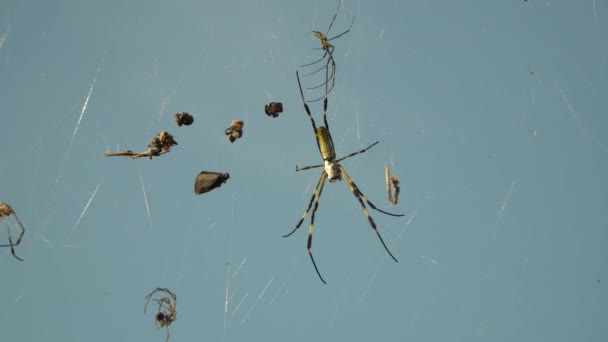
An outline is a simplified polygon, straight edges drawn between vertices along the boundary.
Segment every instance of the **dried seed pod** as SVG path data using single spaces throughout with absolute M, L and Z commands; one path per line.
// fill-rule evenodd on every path
M 230 127 L 225 130 L 225 134 L 229 136 L 229 139 L 232 144 L 236 139 L 241 138 L 243 134 L 243 130 L 244 122 L 241 120 L 233 120 Z
M 279 116 L 280 115 L 278 114 L 283 112 L 283 107 L 282 103 L 278 102 L 272 102 L 270 103 L 265 105 L 265 113 L 269 116 L 275 118 Z
M 196 178 L 194 188 L 195 195 L 199 195 L 208 192 L 217 188 L 227 181 L 230 177 L 229 173 L 225 173 L 205 171 L 201 171 Z
M 194 119 L 189 113 L 185 112 L 179 112 L 181 113 L 176 113 L 174 116 L 176 122 L 178 126 L 186 125 L 187 126 L 191 125 L 193 123 Z

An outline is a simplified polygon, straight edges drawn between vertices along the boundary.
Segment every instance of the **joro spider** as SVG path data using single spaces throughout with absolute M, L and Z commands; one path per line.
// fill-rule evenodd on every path
M 327 61 L 323 67 L 304 75 L 304 77 L 313 75 L 324 69 L 325 69 L 325 82 L 313 87 L 306 88 L 312 90 L 322 87 L 325 84 L 325 95 L 310 101 L 311 102 L 315 102 L 320 100 L 327 96 L 333 89 L 335 85 L 336 65 L 332 55 L 335 48 L 329 41 L 335 40 L 348 33 L 352 27 L 355 18 L 354 16 L 348 29 L 333 37 L 329 38 L 327 37 L 334 23 L 339 11 L 342 0 L 338 0 L 338 7 L 325 34 L 319 31 L 314 31 L 312 32 L 314 36 L 320 39 L 321 43 L 321 48 L 324 52 L 323 56 L 315 61 L 304 65 L 300 65 L 300 67 L 305 67 L 310 66 L 322 61 L 327 57 Z M 328 91 L 328 85 L 331 80 L 331 86 Z M 330 70 L 331 67 L 331 74 Z
M 387 212 L 377 208 L 360 190 L 346 171 L 339 163 L 344 160 L 351 157 L 365 152 L 372 147 L 379 143 L 378 141 L 363 149 L 349 154 L 343 157 L 336 159 L 336 155 L 333 142 L 327 121 L 327 95 L 324 99 L 323 112 L 324 126 L 317 127 L 304 96 L 298 73 L 296 70 L 296 74 L 303 104 L 306 112 L 311 121 L 318 148 L 324 163 L 300 168 L 296 165 L 296 171 L 300 171 L 315 168 L 324 167 L 324 171 L 322 171 L 317 182 L 306 210 L 298 222 L 294 229 L 282 237 L 288 237 L 298 230 L 310 211 L 314 201 L 315 205 L 312 211 L 308 235 L 307 250 L 316 272 L 322 282 L 326 284 L 326 282 L 321 275 L 315 261 L 311 251 L 312 243 L 312 237 L 314 229 L 314 219 L 320 200 L 321 195 L 326 181 L 335 182 L 344 178 L 354 196 L 359 202 L 365 215 L 384 248 L 391 258 L 396 262 L 398 262 L 386 245 L 379 232 L 374 221 L 369 213 L 365 203 L 373 209 L 387 215 L 399 217 L 404 216 L 403 214 L 395 214 Z

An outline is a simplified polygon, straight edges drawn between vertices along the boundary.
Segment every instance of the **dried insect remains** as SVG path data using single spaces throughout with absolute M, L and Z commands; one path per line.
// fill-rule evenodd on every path
M 229 136 L 229 139 L 232 144 L 236 139 L 241 138 L 243 134 L 243 130 L 244 122 L 241 120 L 233 120 L 230 127 L 225 130 L 225 134 Z
M 0 223 L 4 219 L 6 219 L 6 225 L 8 234 L 8 238 L 9 244 L 7 245 L 0 245 L 0 247 L 11 247 L 11 253 L 17 260 L 24 261 L 20 257 L 16 256 L 15 252 L 14 247 L 20 244 L 25 232 L 25 229 L 15 212 L 10 205 L 6 204 L 7 203 L 0 202 Z M 14 244 L 11 235 L 11 227 L 8 220 L 11 215 L 15 217 L 17 224 L 20 229 L 20 233 L 18 239 Z
M 398 198 L 400 190 L 399 185 L 399 179 L 395 176 L 391 176 L 389 167 L 387 162 L 385 165 L 385 172 L 386 186 L 388 197 L 389 202 L 395 205 L 398 203 Z
M 170 147 L 178 144 L 174 139 L 173 135 L 166 131 L 162 131 L 156 136 L 151 139 L 148 150 L 141 152 L 137 153 L 130 150 L 126 150 L 115 152 L 104 152 L 104 156 L 130 156 L 133 160 L 141 157 L 149 157 L 150 160 L 154 156 L 159 156 L 166 153 L 170 152 Z
M 265 105 L 265 113 L 269 116 L 275 118 L 279 116 L 279 114 L 283 112 L 283 106 L 281 102 L 272 102 Z
M 193 123 L 194 119 L 189 113 L 185 112 L 179 112 L 181 113 L 177 113 L 173 116 L 178 126 L 186 125 L 187 126 L 191 125 Z
M 157 312 L 155 316 L 155 322 L 158 328 L 166 327 L 167 331 L 166 342 L 169 338 L 169 327 L 176 319 L 176 295 L 166 288 L 158 288 L 158 287 L 146 296 L 146 303 L 144 309 L 145 314 L 149 302 L 154 294 L 158 292 L 163 292 L 169 295 L 156 299 L 152 299 L 158 303 L 158 308 Z

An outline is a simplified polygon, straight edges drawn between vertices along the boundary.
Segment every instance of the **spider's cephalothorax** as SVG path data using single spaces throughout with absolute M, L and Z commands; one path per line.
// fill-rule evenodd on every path
M 314 259 L 311 251 L 314 226 L 314 217 L 319 204 L 321 195 L 326 181 L 334 182 L 339 180 L 344 179 L 354 196 L 360 204 L 365 215 L 384 248 L 393 260 L 397 263 L 397 260 L 388 249 L 379 232 L 374 221 L 370 215 L 368 210 L 366 204 L 373 209 L 387 215 L 396 216 L 405 216 L 401 214 L 393 214 L 379 209 L 365 196 L 345 170 L 339 163 L 344 160 L 358 154 L 362 153 L 379 143 L 376 142 L 366 148 L 337 159 L 332 139 L 327 120 L 327 91 L 323 103 L 323 115 L 324 125 L 317 128 L 303 93 L 298 72 L 296 72 L 301 98 L 306 112 L 311 122 L 318 148 L 324 163 L 300 168 L 296 165 L 296 171 L 322 167 L 325 169 L 321 173 L 313 192 L 307 208 L 293 230 L 283 237 L 290 236 L 300 227 L 312 208 L 311 221 L 309 228 L 307 247 L 308 252 L 316 272 L 323 283 L 326 283 L 319 271 Z

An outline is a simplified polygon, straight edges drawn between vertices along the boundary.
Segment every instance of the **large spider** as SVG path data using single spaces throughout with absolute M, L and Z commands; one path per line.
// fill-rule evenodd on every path
M 397 263 L 397 260 L 389 250 L 382 238 L 378 230 L 374 221 L 369 213 L 365 203 L 375 210 L 390 216 L 405 216 L 402 214 L 393 214 L 377 208 L 360 190 L 339 162 L 358 154 L 363 153 L 378 143 L 378 141 L 374 143 L 366 148 L 337 159 L 332 139 L 327 122 L 327 95 L 324 99 L 323 112 L 324 126 L 317 127 L 304 96 L 301 85 L 298 72 L 296 71 L 297 78 L 302 100 L 305 110 L 311 121 L 318 148 L 324 163 L 300 168 L 296 165 L 296 171 L 300 171 L 313 168 L 324 167 L 324 171 L 322 171 L 313 192 L 307 208 L 293 230 L 283 237 L 287 237 L 291 235 L 299 228 L 310 211 L 313 203 L 315 203 L 311 218 L 308 236 L 307 249 L 314 267 L 319 277 L 323 283 L 326 283 L 319 271 L 312 254 L 311 249 L 315 214 L 317 210 L 322 192 L 326 181 L 334 182 L 344 178 L 354 196 L 359 202 L 365 215 L 374 231 L 377 235 L 384 248 L 393 260 Z
M 354 16 L 348 29 L 333 37 L 329 38 L 327 37 L 339 12 L 341 0 L 338 0 L 338 7 L 331 21 L 327 31 L 324 33 L 317 31 L 312 32 L 314 36 L 320 39 L 321 43 L 321 48 L 324 52 L 323 56 L 315 61 L 304 65 L 300 65 L 300 67 L 305 67 L 310 66 L 322 61 L 327 57 L 327 61 L 323 67 L 304 75 L 304 77 L 315 74 L 324 69 L 326 74 L 325 82 L 307 89 L 316 89 L 325 85 L 325 95 L 310 101 L 311 102 L 315 102 L 322 99 L 333 90 L 335 83 L 336 65 L 333 56 L 333 52 L 335 48 L 329 41 L 334 40 L 348 33 L 352 27 L 355 18 Z M 331 86 L 328 91 L 328 85 L 331 80 Z
M 25 229 L 15 212 L 10 205 L 6 204 L 7 203 L 0 202 L 0 223 L 5 216 L 7 219 L 6 227 L 7 226 L 8 237 L 9 245 L 0 245 L 0 247 L 11 247 L 11 253 L 17 260 L 24 261 L 20 257 L 16 256 L 15 252 L 14 247 L 19 245 L 25 233 Z M 14 216 L 18 225 L 21 230 L 20 234 L 16 242 L 13 243 L 11 235 L 11 228 L 8 222 L 8 218 L 11 214 Z
M 158 292 L 164 292 L 171 296 L 171 299 L 167 296 L 163 297 L 159 299 L 154 299 L 158 304 L 158 310 L 155 319 L 156 325 L 160 328 L 166 327 L 167 331 L 166 342 L 169 338 L 169 327 L 176 319 L 176 295 L 166 288 L 158 288 L 158 287 L 146 296 L 146 302 L 144 312 L 145 313 L 149 302 L 154 294 Z

